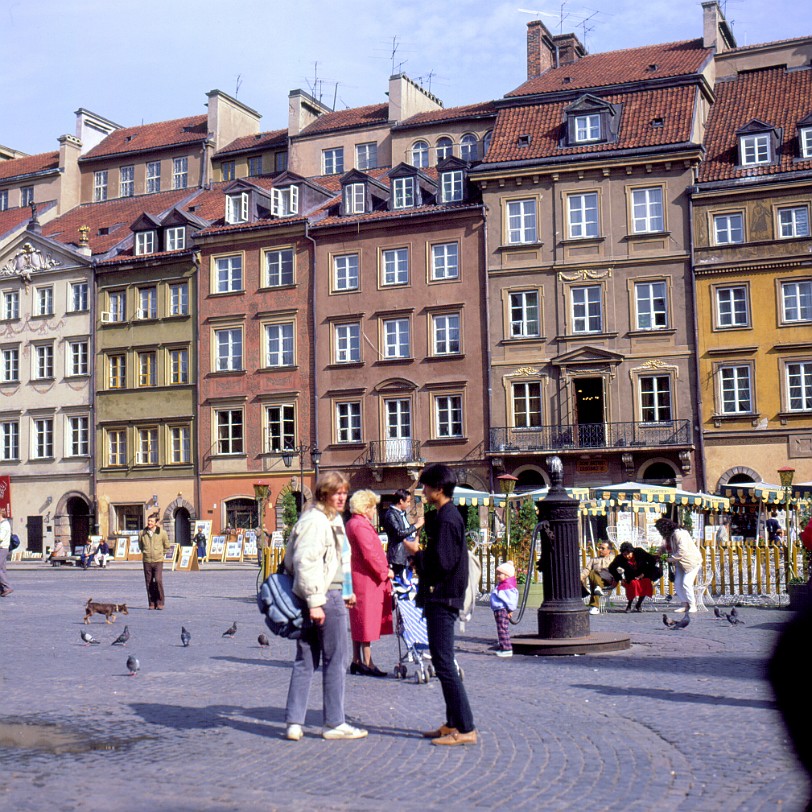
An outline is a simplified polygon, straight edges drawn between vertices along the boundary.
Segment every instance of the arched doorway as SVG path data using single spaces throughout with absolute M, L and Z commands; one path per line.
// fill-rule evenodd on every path
M 175 511 L 174 518 L 174 541 L 182 546 L 191 546 L 191 518 L 188 510 L 184 507 L 180 507 Z
M 641 481 L 646 484 L 667 486 L 674 487 L 677 483 L 677 473 L 674 467 L 668 463 L 664 462 L 653 462 L 644 469 L 641 473 Z
M 68 516 L 70 531 L 70 543 L 72 551 L 85 544 L 90 533 L 90 513 L 88 504 L 82 497 L 74 496 L 69 499 L 66 506 L 66 511 Z

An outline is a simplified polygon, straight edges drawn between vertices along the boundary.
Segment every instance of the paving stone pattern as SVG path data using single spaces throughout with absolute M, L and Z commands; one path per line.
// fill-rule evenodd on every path
M 370 730 L 366 740 L 338 742 L 321 741 L 321 679 L 315 680 L 304 740 L 284 741 L 284 708 L 294 644 L 272 637 L 270 651 L 261 651 L 256 638 L 264 628 L 253 598 L 256 570 L 245 565 L 193 573 L 165 573 L 167 604 L 164 612 L 148 611 L 140 568 L 83 571 L 11 567 L 14 594 L 0 601 L 0 793 L 5 808 L 19 810 L 305 810 L 442 809 L 647 810 L 802 810 L 807 799 L 808 783 L 794 759 L 763 676 L 765 662 L 787 610 L 741 609 L 746 626 L 732 627 L 707 613 L 694 616 L 687 631 L 668 631 L 661 622 L 662 605 L 640 614 L 612 613 L 591 617 L 593 631 L 628 631 L 634 643 L 630 651 L 583 657 L 500 659 L 487 650 L 495 641 L 495 626 L 488 606 L 480 607 L 459 640 L 459 657 L 481 738 L 478 747 L 436 749 L 418 735 L 443 721 L 440 685 L 347 676 L 346 707 L 349 720 Z M 131 612 L 107 626 L 99 616 L 83 626 L 83 604 L 89 598 L 127 603 Z M 46 725 L 44 750 L 8 746 L 9 725 Z M 391 671 L 398 653 L 394 637 L 373 645 L 376 662 Z M 109 645 L 127 623 L 133 636 L 125 648 Z M 131 678 L 124 663 L 131 652 L 141 660 L 141 674 Z M 536 610 L 529 609 L 518 631 L 534 631 Z M 79 633 L 87 628 L 102 644 L 84 647 Z M 180 646 L 181 624 L 192 632 L 190 648 Z M 239 631 L 232 640 L 220 636 L 236 619 Z

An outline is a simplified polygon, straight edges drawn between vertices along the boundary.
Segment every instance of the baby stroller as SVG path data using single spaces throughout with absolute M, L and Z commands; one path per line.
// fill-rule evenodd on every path
M 415 677 L 418 684 L 427 683 L 434 674 L 434 669 L 428 657 L 428 639 L 426 622 L 421 608 L 414 603 L 417 593 L 417 577 L 411 568 L 407 567 L 393 579 L 393 610 L 395 630 L 398 642 L 398 661 L 393 672 L 398 679 L 406 679 L 408 674 L 406 663 L 410 662 L 415 664 Z M 454 661 L 460 677 L 464 678 L 463 670 Z

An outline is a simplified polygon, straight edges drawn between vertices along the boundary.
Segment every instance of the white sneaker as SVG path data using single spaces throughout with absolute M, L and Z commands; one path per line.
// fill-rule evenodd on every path
M 336 727 L 325 727 L 322 732 L 322 738 L 327 740 L 350 739 L 360 739 L 368 736 L 368 731 L 363 729 L 357 728 L 345 722 Z
M 596 607 L 591 607 L 589 610 L 589 614 L 593 615 L 597 615 L 600 614 L 600 610 Z
M 504 658 L 513 656 L 513 652 L 511 648 L 511 650 L 496 650 L 496 656 Z
M 302 738 L 304 734 L 302 726 L 297 724 L 291 724 L 287 726 L 287 727 L 285 736 L 287 740 L 298 741 Z

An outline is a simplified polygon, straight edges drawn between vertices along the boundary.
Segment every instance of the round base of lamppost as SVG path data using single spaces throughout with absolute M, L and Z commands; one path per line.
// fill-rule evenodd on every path
M 631 644 L 629 635 L 609 632 L 594 632 L 582 637 L 554 638 L 543 638 L 536 635 L 518 635 L 511 638 L 514 653 L 518 655 L 547 656 L 560 656 L 582 654 L 594 654 L 626 650 L 630 648 Z

